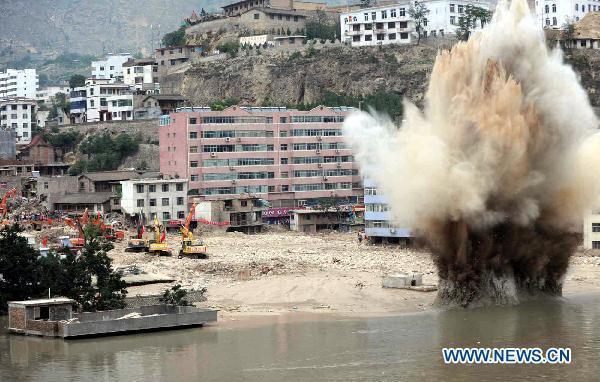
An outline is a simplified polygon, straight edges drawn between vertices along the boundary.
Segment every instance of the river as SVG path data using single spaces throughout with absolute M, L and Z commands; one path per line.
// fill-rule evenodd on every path
M 0 318 L 0 380 L 5 381 L 208 381 L 212 380 L 229 381 L 372 381 L 491 380 L 504 381 L 517 378 L 521 380 L 598 380 L 600 375 L 600 295 L 583 295 L 573 297 L 533 302 L 514 307 L 443 311 L 432 310 L 421 313 L 363 319 L 285 320 L 271 319 L 259 325 L 216 326 L 171 331 L 77 340 L 65 340 L 9 335 L 6 331 L 7 318 Z M 572 347 L 572 364 L 566 365 L 444 365 L 441 356 L 441 347 L 473 347 Z

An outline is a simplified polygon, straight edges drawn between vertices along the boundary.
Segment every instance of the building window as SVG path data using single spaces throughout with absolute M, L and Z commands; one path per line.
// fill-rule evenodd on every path
M 197 124 L 197 118 L 193 117 L 189 118 L 189 124 Z
M 393 34 L 389 34 L 388 36 L 388 40 L 394 40 L 396 39 L 396 35 L 394 32 Z
M 372 21 L 374 21 L 376 20 L 376 12 L 373 12 L 371 13 Z
M 163 212 L 163 220 L 169 220 L 170 218 L 170 213 L 168 212 Z
M 177 197 L 177 205 L 183 205 L 184 203 L 184 198 L 182 197 Z
M 548 18 L 546 18 L 545 23 L 546 26 L 549 26 L 550 24 L 550 19 Z
M 288 145 L 286 144 L 281 144 L 280 146 L 280 150 L 283 151 L 287 151 L 288 149 Z
M 592 232 L 600 232 L 600 223 L 592 223 Z
M 586 47 L 586 45 L 587 45 L 585 40 L 581 40 L 580 45 L 582 47 Z
M 425 17 L 425 19 L 423 19 L 423 25 L 426 26 L 428 25 L 428 21 Z
M 553 17 L 552 23 L 555 27 L 557 24 L 557 18 L 555 17 Z
M 156 206 L 156 199 L 149 199 L 149 206 L 153 207 Z
M 458 5 L 458 13 L 464 13 L 464 6 L 462 5 Z
M 177 216 L 178 219 L 184 219 L 185 217 L 185 212 L 183 211 L 178 211 Z
M 255 12 L 253 16 L 255 20 L 258 20 L 260 16 L 260 14 L 256 13 Z
M 450 16 L 450 23 L 451 25 L 455 25 L 456 21 L 456 17 L 454 16 Z
M 399 11 L 399 15 L 402 17 L 404 17 L 406 12 L 405 13 L 405 8 L 400 8 Z
M 364 21 L 369 21 L 369 15 L 368 13 L 364 13 Z
M 397 17 L 397 13 L 396 9 L 392 9 L 390 12 L 390 17 L 393 18 Z
M 275 192 L 275 186 L 268 186 L 268 192 Z
M 169 198 L 162 198 L 161 201 L 162 206 L 169 206 Z
M 289 186 L 287 185 L 282 185 L 282 192 L 288 192 L 289 190 Z
M 197 139 L 197 132 L 190 132 L 189 134 L 189 138 L 192 139 Z
M 198 151 L 198 146 L 190 146 L 189 152 L 192 153 L 197 153 Z
M 365 41 L 372 41 L 372 35 L 365 35 Z
M 555 13 L 556 13 L 556 4 L 553 4 L 552 7 L 552 12 Z
M 377 34 L 377 39 L 378 41 L 382 41 L 384 40 L 384 36 L 386 35 L 382 34 Z
M 455 4 L 450 4 L 450 13 L 455 13 Z
M 381 15 L 382 19 L 386 19 L 387 17 L 387 12 L 386 10 L 382 10 L 381 13 Z
M 388 25 L 388 29 L 394 29 L 395 27 L 395 22 L 389 22 Z
M 190 178 L 191 181 L 198 181 L 199 177 L 198 175 L 191 175 Z
M 190 161 L 190 167 L 193 168 L 197 168 L 198 166 L 198 161 Z
M 359 35 L 355 35 L 354 37 L 353 35 L 353 42 L 360 42 L 360 37 Z
M 183 183 L 177 183 L 176 186 L 176 191 L 180 191 L 179 192 L 183 191 L 184 186 Z
M 169 192 L 169 184 L 163 184 L 162 187 L 162 192 Z
M 143 193 L 144 191 L 144 185 L 136 185 L 137 194 L 138 193 Z
M 280 162 L 282 165 L 287 165 L 288 163 L 288 158 L 282 158 L 281 157 Z
M 593 241 L 592 244 L 592 248 L 595 249 L 600 249 L 600 241 Z
M 137 207 L 144 207 L 144 199 L 137 199 Z
M 294 16 L 294 22 L 298 22 L 299 20 L 298 16 Z

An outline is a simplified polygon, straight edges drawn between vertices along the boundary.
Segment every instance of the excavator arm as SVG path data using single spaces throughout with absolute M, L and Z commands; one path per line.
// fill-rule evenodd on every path
M 18 189 L 14 188 L 5 193 L 5 194 L 0 202 L 0 212 L 4 217 L 7 213 L 7 202 L 10 197 L 14 197 L 16 194 L 17 190 Z
M 185 225 L 180 228 L 180 229 L 182 236 L 182 240 L 190 239 L 191 241 L 193 238 L 193 233 L 189 231 L 189 227 L 193 216 L 195 212 L 196 204 L 194 203 L 191 208 L 186 219 L 185 224 Z

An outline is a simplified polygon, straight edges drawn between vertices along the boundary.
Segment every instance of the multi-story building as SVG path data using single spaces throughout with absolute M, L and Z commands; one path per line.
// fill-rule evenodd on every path
M 155 217 L 166 225 L 169 221 L 176 220 L 183 222 L 186 216 L 188 201 L 188 181 L 185 179 L 136 179 L 134 180 L 121 181 L 121 208 L 124 213 L 137 220 L 143 215 L 146 222 L 151 222 Z
M 82 87 L 77 87 L 72 89 L 69 99 L 70 109 L 69 116 L 70 114 L 70 123 L 74 124 L 86 122 L 87 118 L 87 92 L 86 85 Z
M 21 70 L 11 69 L 7 69 L 4 71 L 0 71 L 0 98 L 9 98 L 22 97 L 32 99 L 36 99 L 36 97 L 39 85 L 39 79 L 36 73 L 36 69 L 25 69 Z
M 68 84 L 63 85 L 51 86 L 42 88 L 38 91 L 36 95 L 36 99 L 38 102 L 46 104 L 53 103 L 55 96 L 59 93 L 63 93 L 67 98 L 71 90 Z
M 584 225 L 583 229 L 584 247 L 586 249 L 600 249 L 600 209 L 595 209 L 588 212 L 584 217 Z
M 194 219 L 200 224 L 207 224 L 223 226 L 227 227 L 227 231 L 234 231 L 247 233 L 247 234 L 261 232 L 263 223 L 262 212 L 266 209 L 262 199 L 249 196 L 219 200 L 206 200 L 197 202 Z
M 154 73 L 154 81 L 159 82 L 160 84 L 162 78 L 167 75 L 172 71 L 177 69 L 182 64 L 194 58 L 202 57 L 203 47 L 199 45 L 185 45 L 181 46 L 165 47 L 156 49 L 155 54 L 155 60 L 157 67 L 156 71 Z
M 341 41 L 348 42 L 353 46 L 363 46 L 380 45 L 396 43 L 410 43 L 417 38 L 414 21 L 409 17 L 410 0 L 401 0 L 396 4 L 351 11 L 340 15 L 341 29 Z M 496 1 L 492 0 L 426 0 L 422 2 L 430 12 L 422 26 L 422 37 L 430 36 L 435 37 L 455 33 L 459 25 L 460 20 L 464 17 L 467 5 L 472 5 L 493 11 Z M 477 27 L 481 28 L 481 23 L 477 20 Z
M 189 179 L 190 194 L 209 200 L 230 198 L 234 195 L 249 194 L 268 200 L 273 207 L 299 206 L 312 203 L 321 198 L 343 199 L 349 203 L 356 203 L 363 196 L 361 180 L 350 149 L 344 143 L 341 127 L 345 117 L 353 109 L 345 107 L 317 107 L 309 111 L 290 110 L 283 107 L 246 107 L 232 106 L 223 111 L 212 111 L 206 108 L 183 108 L 160 119 L 159 137 L 160 141 L 160 169 L 163 174 Z
M 86 121 L 89 122 L 119 120 L 133 120 L 133 93 L 129 85 L 121 83 L 115 83 L 109 79 L 90 78 L 86 80 L 86 98 L 87 102 L 86 109 Z
M 123 64 L 132 58 L 131 54 L 127 53 L 121 53 L 119 54 L 111 54 L 107 55 L 105 60 L 92 62 L 92 77 L 103 79 L 114 79 L 118 81 L 123 81 Z
M 596 0 L 535 0 L 535 12 L 538 25 L 544 28 L 557 29 L 562 29 L 565 24 L 577 22 L 584 17 L 587 13 L 592 12 L 600 11 L 600 1 Z
M 159 71 L 154 58 L 145 58 L 143 59 L 132 59 L 123 64 L 123 82 L 129 85 L 138 91 L 154 91 L 159 88 L 159 84 L 154 82 L 154 73 Z
M 36 120 L 35 115 L 37 104 L 35 100 L 25 98 L 18 97 L 14 98 L 0 99 L 0 126 L 4 129 L 12 129 L 16 134 L 16 144 L 28 144 L 31 140 L 32 127 L 36 126 Z
M 397 227 L 392 221 L 387 198 L 381 192 L 377 187 L 376 183 L 368 178 L 364 178 L 364 196 L 365 212 L 364 216 L 365 226 L 365 234 L 371 241 L 380 241 L 385 240 L 389 242 L 396 242 L 409 240 L 411 236 L 411 232 L 409 228 L 405 228 Z

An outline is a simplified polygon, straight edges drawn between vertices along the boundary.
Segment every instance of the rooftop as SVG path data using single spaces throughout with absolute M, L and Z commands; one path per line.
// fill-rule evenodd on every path
M 139 59 L 130 59 L 121 66 L 126 67 L 139 66 L 152 65 L 156 62 L 154 58 L 143 58 Z
M 176 94 L 150 94 L 144 98 L 144 101 L 149 98 L 153 98 L 160 101 L 160 100 L 169 101 L 184 101 L 185 99 L 182 95 Z
M 88 178 L 93 181 L 106 181 L 127 180 L 136 178 L 141 174 L 134 170 L 122 170 L 120 171 L 114 171 L 92 172 L 84 173 L 79 176 L 84 176 Z
M 94 204 L 105 203 L 109 201 L 114 194 L 110 192 L 96 192 L 94 193 L 76 193 L 66 194 L 57 198 L 53 203 L 62 204 Z
M 10 301 L 9 304 L 19 305 L 26 306 L 35 306 L 54 305 L 73 304 L 76 302 L 70 298 L 62 297 L 56 297 L 58 298 L 44 299 L 31 300 L 21 301 Z
M 579 39 L 589 39 L 596 40 L 600 39 L 600 12 L 589 12 L 578 22 L 575 25 L 575 29 L 574 38 Z

